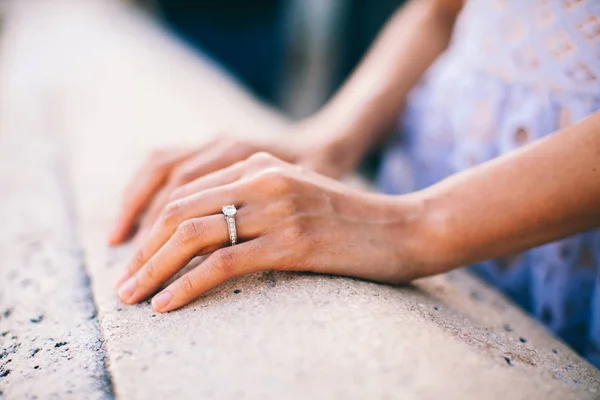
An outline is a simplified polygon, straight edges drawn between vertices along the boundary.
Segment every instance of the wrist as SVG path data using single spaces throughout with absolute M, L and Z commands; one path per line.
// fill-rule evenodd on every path
M 369 147 L 361 137 L 362 133 L 350 124 L 345 125 L 339 121 L 323 113 L 319 113 L 296 124 L 292 129 L 291 135 L 292 147 L 297 149 L 297 162 L 303 164 L 312 169 L 330 176 L 340 177 L 354 170 L 360 162 Z
M 422 268 L 430 275 L 447 272 L 451 270 L 468 264 L 469 260 L 466 239 L 458 230 L 455 222 L 457 215 L 453 210 L 451 200 L 442 192 L 433 187 L 410 194 L 420 205 L 420 215 L 418 219 L 420 238 L 419 254 L 421 258 Z
M 456 245 L 456 240 L 452 240 L 449 225 L 449 219 L 444 207 L 440 207 L 440 199 L 433 198 L 425 190 L 401 196 L 385 196 L 387 205 L 384 209 L 389 221 L 386 236 L 391 239 L 386 245 L 390 250 L 389 256 L 397 267 L 394 282 L 406 282 L 416 279 L 446 272 L 462 265 L 461 258 Z

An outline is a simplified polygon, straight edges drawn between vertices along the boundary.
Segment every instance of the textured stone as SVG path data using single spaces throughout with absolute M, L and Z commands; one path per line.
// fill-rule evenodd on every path
M 81 250 L 75 238 L 72 210 L 70 206 L 66 171 L 59 157 L 56 144 L 46 136 L 32 135 L 25 141 L 26 128 L 22 125 L 9 125 L 13 128 L 25 128 L 10 132 L 3 130 L 0 136 L 0 271 L 0 398 L 13 399 L 49 398 L 72 399 L 98 399 L 113 398 L 110 378 L 104 366 L 105 352 Z M 3 123 L 7 116 L 2 113 Z
M 307 274 L 266 272 L 235 279 L 219 287 L 179 311 L 164 315 L 154 312 L 148 302 L 128 307 L 119 302 L 112 285 L 132 250 L 131 244 L 113 250 L 105 246 L 108 228 L 120 204 L 120 192 L 131 173 L 152 148 L 165 143 L 201 141 L 226 130 L 248 134 L 279 131 L 287 122 L 256 102 L 203 60 L 196 60 L 145 22 L 119 6 L 89 2 L 53 3 L 52 7 L 16 12 L 7 25 L 7 38 L 3 50 L 5 70 L 12 71 L 10 85 L 0 85 L 10 94 L 11 108 L 20 122 L 32 120 L 32 110 L 44 110 L 53 123 L 29 121 L 37 131 L 47 131 L 68 149 L 65 159 L 74 197 L 69 206 L 76 216 L 78 238 L 82 244 L 107 351 L 108 364 L 116 397 L 127 399 L 170 398 L 252 399 L 279 398 L 367 399 L 406 398 L 565 399 L 598 397 L 600 373 L 498 294 L 462 271 L 427 279 L 400 288 L 345 278 Z M 22 317 L 32 330 L 43 326 L 64 304 L 47 295 L 42 320 L 36 308 Z M 69 348 L 74 336 L 55 337 L 53 352 Z M 1 387 L 18 393 L 18 384 L 10 376 L 0 377 Z M 18 301 L 30 308 L 35 302 L 14 294 L 6 304 Z M 61 286 L 63 292 L 83 287 L 76 281 L 64 281 Z M 92 357 L 76 361 L 81 370 L 94 365 Z M 21 146 L 38 141 L 38 137 L 21 136 Z M 71 307 L 90 307 L 85 299 L 71 303 Z M 97 343 L 98 338 L 81 336 L 84 343 Z M 46 69 L 25 68 L 45 62 Z M 48 383 L 48 394 L 61 384 Z M 26 353 L 18 353 L 19 363 L 25 363 Z M 5 293 L 7 285 L 3 279 L 0 288 Z M 2 184 L 11 180 L 4 174 Z

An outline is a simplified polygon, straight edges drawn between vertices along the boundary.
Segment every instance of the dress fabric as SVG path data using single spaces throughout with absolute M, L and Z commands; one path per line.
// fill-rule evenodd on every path
M 404 112 L 400 119 L 398 132 L 385 151 L 378 180 L 382 191 L 394 194 L 406 193 L 429 186 L 452 174 L 509 152 L 579 121 L 600 109 L 600 0 L 467 0 L 459 17 L 449 48 L 430 69 L 410 95 Z M 472 271 L 505 293 L 596 366 L 600 368 L 600 229 L 545 245 L 523 253 L 470 266 Z

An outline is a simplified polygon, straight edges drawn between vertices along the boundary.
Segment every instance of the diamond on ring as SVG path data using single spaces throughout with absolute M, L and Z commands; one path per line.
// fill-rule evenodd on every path
M 222 211 L 225 217 L 227 224 L 231 245 L 235 245 L 237 242 L 237 235 L 235 219 L 235 215 L 237 214 L 237 208 L 233 205 L 227 205 L 222 207 Z
M 227 206 L 223 206 L 222 209 L 223 214 L 227 217 L 233 217 L 236 215 L 237 211 L 236 207 L 233 205 L 225 205 Z

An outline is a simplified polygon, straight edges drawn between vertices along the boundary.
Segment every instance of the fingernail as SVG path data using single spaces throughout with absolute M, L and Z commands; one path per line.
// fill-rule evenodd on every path
M 118 289 L 119 289 L 122 284 L 130 277 L 129 270 L 127 269 L 126 268 L 123 274 L 122 274 L 115 284 L 115 288 Z
M 153 298 L 152 301 L 153 308 L 158 311 L 163 311 L 167 307 L 170 302 L 172 298 L 171 292 L 165 291 L 161 293 L 160 293 Z
M 131 278 L 125 282 L 120 288 L 118 294 L 122 301 L 126 302 L 127 301 L 132 297 L 135 292 L 136 288 L 136 283 L 135 278 Z

